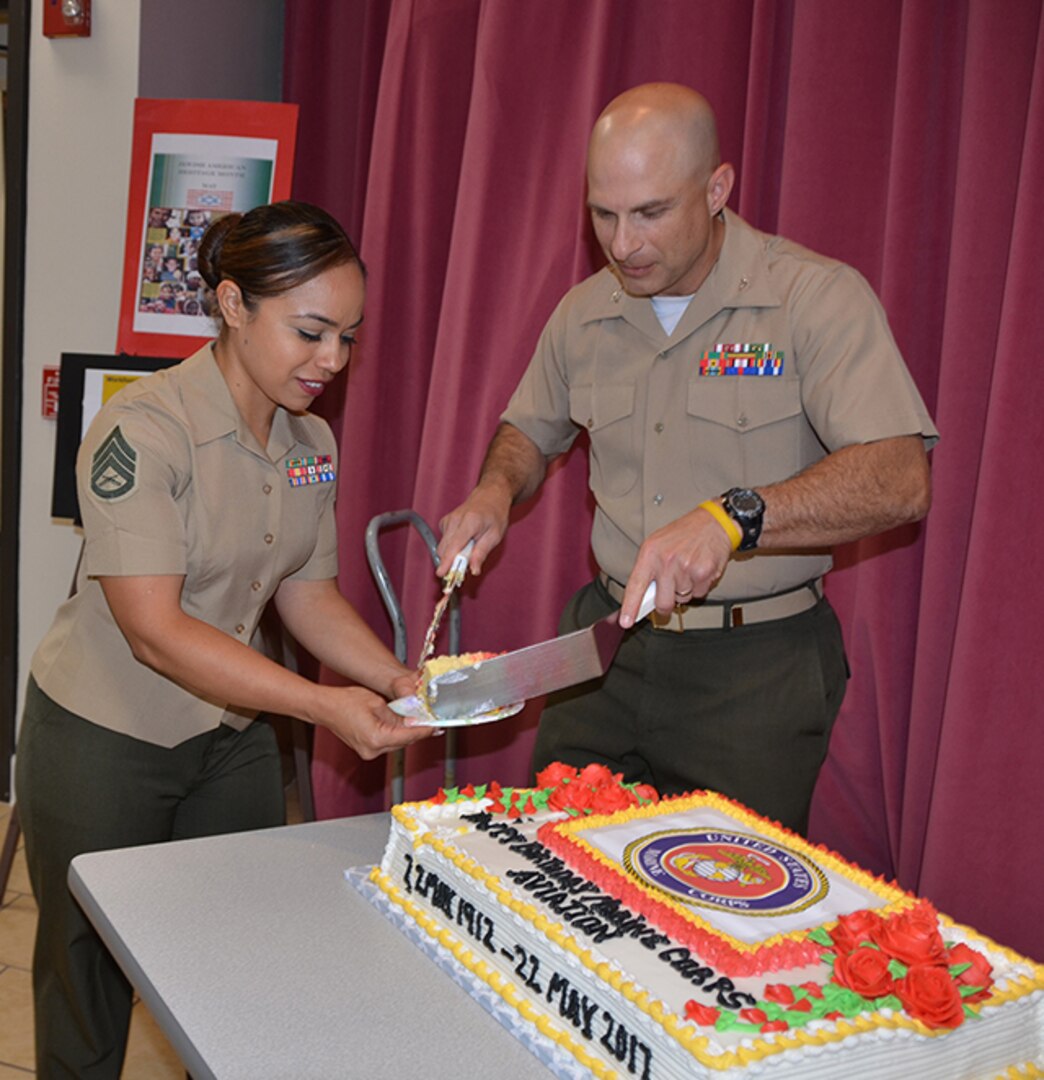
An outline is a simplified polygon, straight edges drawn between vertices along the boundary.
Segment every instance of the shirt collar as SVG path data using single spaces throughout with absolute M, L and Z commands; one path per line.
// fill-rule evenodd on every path
M 716 263 L 696 294 L 671 336 L 672 340 L 680 340 L 725 308 L 776 307 L 782 302 L 769 277 L 763 235 L 726 208 L 723 212 L 726 227 L 724 241 Z M 621 317 L 651 338 L 662 341 L 665 335 L 648 298 L 630 296 L 607 266 L 601 273 L 600 286 L 583 318 L 584 323 Z
M 257 441 L 241 417 L 213 354 L 213 343 L 209 343 L 180 364 L 187 377 L 182 381 L 182 396 L 194 444 L 200 445 L 234 434 L 240 444 L 255 453 L 259 452 Z M 275 461 L 287 454 L 298 443 L 314 449 L 314 442 L 309 433 L 308 417 L 291 414 L 278 406 L 273 417 L 268 446 L 262 455 Z

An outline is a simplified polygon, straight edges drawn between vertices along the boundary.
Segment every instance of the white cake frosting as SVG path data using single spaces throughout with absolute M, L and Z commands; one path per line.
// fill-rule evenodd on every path
M 839 915 L 860 911 L 902 912 L 917 904 L 917 899 L 717 796 L 696 796 L 601 817 L 571 819 L 563 812 L 540 810 L 510 819 L 489 811 L 489 797 L 396 806 L 387 850 L 370 878 L 398 910 L 459 964 L 496 991 L 519 1016 L 595 1076 L 639 1077 L 648 1080 L 689 1077 L 783 1080 L 879 1080 L 883 1077 L 915 1077 L 919 1080 L 976 1080 L 1001 1076 L 1044 1076 L 1044 969 L 941 915 L 940 928 L 947 945 L 961 942 L 986 958 L 993 969 L 989 995 L 977 994 L 968 1019 L 951 1030 L 932 1028 L 898 1008 L 865 1006 L 860 1011 L 774 1031 L 739 1022 L 731 1031 L 691 1019 L 693 1002 L 735 1019 L 773 999 L 774 987 L 824 986 L 832 977 L 818 947 L 800 967 L 787 966 L 787 949 L 807 948 L 806 933 L 835 925 Z M 723 968 L 663 930 L 652 887 L 624 863 L 649 836 L 703 830 L 741 840 L 752 851 L 795 858 L 811 869 L 808 893 L 815 901 L 789 914 L 751 917 L 668 899 L 661 911 L 690 921 L 697 942 L 730 943 L 738 951 L 721 953 Z M 538 828 L 551 821 L 567 822 L 560 835 L 581 841 L 590 856 L 649 895 L 652 907 L 622 903 L 605 880 L 584 879 L 536 839 Z M 761 973 L 726 974 L 734 960 Z M 773 943 L 755 962 L 760 942 Z

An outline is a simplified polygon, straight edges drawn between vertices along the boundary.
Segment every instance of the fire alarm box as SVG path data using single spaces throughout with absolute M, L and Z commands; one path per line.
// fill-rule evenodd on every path
M 91 21 L 91 0 L 42 0 L 44 5 L 43 28 L 44 35 L 50 37 L 90 37 Z

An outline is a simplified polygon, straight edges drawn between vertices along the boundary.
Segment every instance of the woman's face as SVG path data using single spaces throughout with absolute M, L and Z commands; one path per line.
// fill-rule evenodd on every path
M 226 338 L 231 369 L 226 374 L 240 410 L 281 406 L 293 412 L 306 411 L 348 362 L 355 333 L 362 320 L 365 287 L 363 276 L 357 262 L 338 265 L 284 294 L 258 301 L 253 312 L 247 312 L 239 301 L 236 310 L 228 311 L 228 287 L 240 292 L 231 282 L 223 282 L 218 290 L 228 333 Z

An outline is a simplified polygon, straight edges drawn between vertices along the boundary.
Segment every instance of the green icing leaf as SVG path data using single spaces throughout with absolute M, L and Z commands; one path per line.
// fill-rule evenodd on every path
M 846 988 L 831 983 L 824 986 L 824 1000 L 829 1004 L 824 1012 L 839 1011 L 849 1018 L 867 1010 L 867 1001 L 859 995 Z
M 873 1010 L 878 1011 L 884 1009 L 890 1009 L 894 1011 L 902 1011 L 902 1004 L 899 998 L 894 995 L 888 995 L 873 1001 Z
M 963 963 L 949 966 L 948 970 L 950 975 L 955 978 L 957 977 L 967 970 L 972 966 L 970 962 Z
M 552 789 L 534 789 L 532 793 L 532 799 L 535 806 L 539 811 L 546 810 Z
M 888 965 L 889 974 L 894 978 L 904 978 L 908 971 L 908 966 L 898 960 L 893 958 Z
M 444 794 L 447 802 L 454 802 L 458 800 L 459 794 L 459 787 L 453 787 L 444 789 Z
M 960 995 L 962 999 L 973 995 L 979 992 L 984 988 L 972 985 L 967 985 L 958 987 Z
M 481 798 L 485 797 L 488 786 L 487 784 L 483 784 L 475 787 L 475 798 Z
M 760 1024 L 753 1024 L 740 1020 L 737 1016 L 723 1009 L 715 1025 L 715 1029 L 720 1032 L 726 1032 L 733 1031 L 754 1033 L 755 1032 L 760 1032 Z
M 816 927 L 808 933 L 808 938 L 818 944 L 831 948 L 834 944 L 832 939 L 825 929 L 821 927 Z

